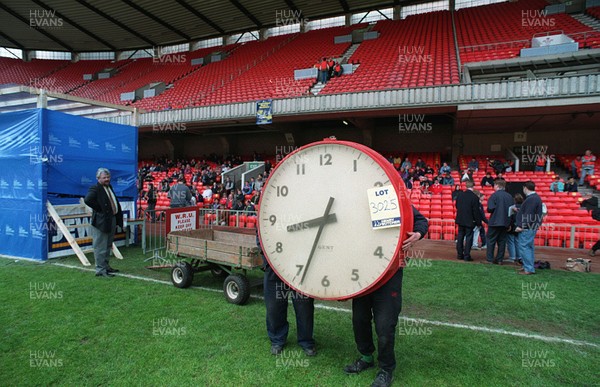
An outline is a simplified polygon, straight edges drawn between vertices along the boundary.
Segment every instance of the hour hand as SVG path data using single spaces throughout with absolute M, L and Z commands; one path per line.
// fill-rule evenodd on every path
M 287 231 L 290 232 L 306 229 L 317 226 L 321 225 L 321 223 L 325 224 L 337 222 L 336 214 L 334 213 L 328 215 L 324 223 L 323 221 L 324 217 L 323 216 L 306 221 L 290 225 L 287 226 Z

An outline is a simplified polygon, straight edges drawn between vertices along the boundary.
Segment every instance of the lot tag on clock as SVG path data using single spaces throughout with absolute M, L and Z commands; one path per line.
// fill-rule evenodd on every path
M 373 229 L 382 229 L 386 228 L 399 227 L 401 223 L 400 209 L 396 192 L 391 184 L 390 186 L 375 187 L 367 190 L 372 226 Z

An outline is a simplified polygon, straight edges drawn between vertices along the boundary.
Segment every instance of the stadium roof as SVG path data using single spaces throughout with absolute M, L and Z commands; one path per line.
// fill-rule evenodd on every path
M 68 51 L 73 52 L 118 51 L 178 44 L 293 23 L 297 21 L 305 21 L 403 5 L 429 2 L 409 0 L 199 0 L 1 0 L 0 5 L 0 46 L 28 50 Z

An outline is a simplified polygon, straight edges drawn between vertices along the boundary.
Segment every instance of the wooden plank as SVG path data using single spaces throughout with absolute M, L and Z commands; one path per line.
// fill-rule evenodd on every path
M 85 266 L 92 266 L 83 252 L 80 247 L 72 236 L 53 206 L 48 200 L 47 204 L 47 208 L 50 215 L 67 240 L 82 264 Z
M 234 245 L 238 245 L 252 247 L 256 247 L 256 235 L 251 235 L 239 233 L 231 232 L 218 231 L 214 231 L 214 240 L 217 241 L 226 243 Z

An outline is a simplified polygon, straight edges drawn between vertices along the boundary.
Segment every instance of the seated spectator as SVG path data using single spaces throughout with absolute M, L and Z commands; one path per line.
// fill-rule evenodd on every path
M 468 162 L 467 168 L 477 172 L 479 168 L 479 164 L 477 160 L 474 158 L 473 157 L 469 163 Z
M 465 170 L 461 178 L 461 182 L 467 181 L 471 181 L 474 182 L 473 173 L 474 172 L 470 169 L 466 169 L 468 170 Z
M 430 188 L 430 186 L 429 182 L 425 182 L 420 185 L 420 188 L 423 194 L 430 194 L 432 193 L 429 188 Z
M 440 169 L 439 168 L 439 173 L 443 175 L 451 172 L 451 168 L 445 161 Z
M 254 189 L 252 190 L 260 191 L 262 188 L 264 184 L 264 179 L 262 174 L 259 174 L 256 179 L 252 188 Z
M 425 174 L 428 175 L 433 175 L 435 173 L 433 168 L 429 165 L 427 165 L 425 169 Z
M 492 167 L 496 174 L 498 174 L 504 172 L 504 164 L 502 161 L 494 159 L 490 159 L 489 162 L 488 161 L 490 167 Z
M 415 166 L 420 168 L 424 170 L 428 167 L 427 166 L 424 161 L 420 158 L 418 158 L 416 163 Z
M 409 171 L 407 169 L 403 168 L 401 168 L 399 172 L 400 176 L 403 180 L 406 180 L 409 176 Z
M 412 168 L 412 164 L 409 160 L 407 156 L 402 163 L 401 166 L 401 168 L 410 169 Z
M 403 179 L 404 182 L 407 189 L 412 189 L 413 187 L 412 179 L 409 177 L 405 178 L 407 179 Z
M 502 172 L 498 173 L 497 174 L 495 180 L 505 180 Z
M 248 195 L 252 193 L 252 187 L 250 186 L 250 182 L 246 181 L 243 188 L 242 187 L 242 192 L 244 195 Z
M 234 183 L 230 178 L 228 175 L 225 180 L 225 186 L 226 194 L 229 195 L 234 188 L 235 187 Z
M 553 192 L 563 192 L 564 190 L 564 184 L 561 180 L 559 176 L 558 175 L 555 179 L 555 180 L 550 186 L 550 191 Z
M 578 192 L 578 185 L 575 180 L 575 177 L 572 176 L 571 178 L 570 176 L 567 182 L 564 186 L 564 192 Z
M 484 178 L 482 179 L 481 184 L 482 187 L 487 187 L 485 186 L 493 187 L 494 183 L 494 180 L 491 175 L 491 172 L 487 172 Z
M 454 185 L 454 180 L 450 173 L 451 172 L 447 172 L 444 176 L 442 180 L 442 185 Z
M 442 193 L 443 189 L 441 184 L 440 184 L 438 179 L 435 179 L 434 183 L 429 188 L 429 192 L 430 190 L 432 194 L 436 194 L 437 195 Z

